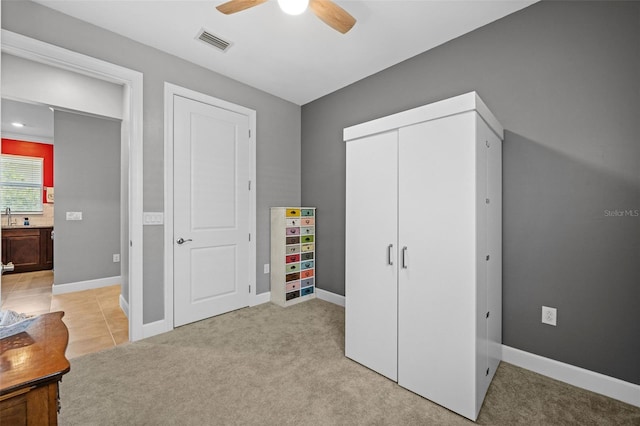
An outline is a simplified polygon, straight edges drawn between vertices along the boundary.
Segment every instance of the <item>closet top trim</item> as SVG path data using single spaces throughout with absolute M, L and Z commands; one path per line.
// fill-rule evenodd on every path
M 411 125 L 461 113 L 472 111 L 476 111 L 502 141 L 504 138 L 504 129 L 475 91 L 397 113 L 345 128 L 343 132 L 343 139 L 345 142 L 374 134 L 392 130 Z

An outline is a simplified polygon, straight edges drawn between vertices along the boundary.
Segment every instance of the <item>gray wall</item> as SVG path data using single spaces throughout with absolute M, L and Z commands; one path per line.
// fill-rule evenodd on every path
M 157 50 L 29 1 L 2 1 L 2 28 L 142 72 L 144 76 L 144 89 L 143 205 L 144 211 L 163 211 L 164 82 L 168 82 L 229 101 L 257 111 L 257 265 L 256 272 L 258 293 L 269 291 L 269 276 L 263 273 L 263 263 L 269 263 L 269 206 L 300 204 L 300 107 L 296 105 Z M 143 234 L 144 324 L 163 319 L 163 284 L 163 226 L 146 226 Z
M 54 136 L 55 144 L 54 167 L 54 179 L 56 191 L 54 210 L 54 224 L 55 228 L 54 251 L 55 285 L 120 276 L 120 263 L 114 263 L 112 255 L 120 253 L 120 164 L 121 124 L 119 120 L 106 119 L 65 112 L 54 111 Z M 82 221 L 66 221 L 66 212 L 82 212 Z
M 503 223 L 503 341 L 507 345 L 640 385 L 640 217 L 613 215 L 605 210 L 639 210 L 640 201 L 640 3 L 634 2 L 541 2 L 302 107 L 302 204 L 318 207 L 318 287 L 344 295 L 344 232 L 345 148 L 342 138 L 342 128 L 476 89 L 507 131 L 504 144 Z M 558 327 L 541 324 L 541 305 L 558 308 Z

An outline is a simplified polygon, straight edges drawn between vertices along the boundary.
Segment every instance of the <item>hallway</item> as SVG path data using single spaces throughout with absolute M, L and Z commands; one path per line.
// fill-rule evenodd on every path
M 128 320 L 119 305 L 120 285 L 58 295 L 52 295 L 53 271 L 39 271 L 26 273 L 3 275 L 2 280 L 2 304 L 1 309 L 14 311 L 31 315 L 37 315 L 50 312 L 61 311 L 65 312 L 63 320 L 69 331 L 69 342 L 66 352 L 66 357 L 70 359 L 86 354 L 95 352 L 128 342 Z

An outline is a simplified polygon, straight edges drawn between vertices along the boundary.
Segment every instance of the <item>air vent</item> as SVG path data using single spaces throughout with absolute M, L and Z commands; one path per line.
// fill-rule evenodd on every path
M 230 47 L 231 43 L 215 35 L 210 33 L 203 29 L 199 34 L 197 38 L 198 39 L 214 47 L 223 52 L 227 50 Z

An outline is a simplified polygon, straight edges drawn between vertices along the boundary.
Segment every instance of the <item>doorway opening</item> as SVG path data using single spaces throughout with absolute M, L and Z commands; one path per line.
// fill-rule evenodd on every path
M 133 341 L 146 337 L 143 324 L 142 271 L 142 96 L 142 74 L 138 72 L 7 31 L 2 29 L 2 52 L 15 56 L 109 82 L 122 85 L 122 108 L 123 112 L 121 134 L 122 146 L 127 148 L 122 154 L 123 158 L 122 166 L 124 171 L 122 200 L 121 255 L 125 257 L 121 271 L 123 308 L 128 316 L 129 340 Z

